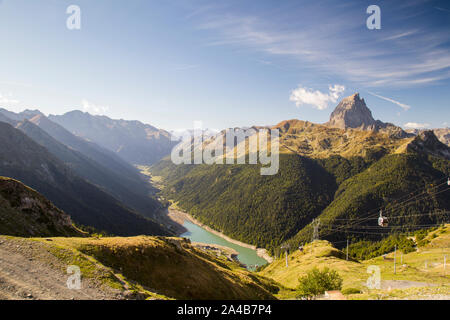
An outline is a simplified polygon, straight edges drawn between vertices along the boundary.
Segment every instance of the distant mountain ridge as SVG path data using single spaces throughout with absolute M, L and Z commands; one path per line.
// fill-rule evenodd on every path
M 111 170 L 116 171 L 117 174 L 121 174 L 124 179 L 124 184 L 128 178 L 139 182 L 142 178 L 138 170 L 120 157 L 116 153 L 106 149 L 96 144 L 81 138 L 74 135 L 62 126 L 50 120 L 38 110 L 26 110 L 19 113 L 15 113 L 4 109 L 0 109 L 0 121 L 7 122 L 14 126 L 15 126 L 20 122 L 27 120 L 37 125 L 55 139 L 69 147 L 80 152 L 101 164 Z
M 132 184 L 128 187 L 126 181 L 121 175 L 117 175 L 115 171 L 110 170 L 79 152 L 70 148 L 54 139 L 39 127 L 30 121 L 26 120 L 19 123 L 16 127 L 39 144 L 43 146 L 51 153 L 67 165 L 79 176 L 90 182 L 113 196 L 125 205 L 148 217 L 154 217 L 160 209 L 160 203 L 148 196 L 148 185 L 142 180 L 140 184 L 136 183 Z
M 170 133 L 139 121 L 117 120 L 104 116 L 92 115 L 88 113 L 76 110 L 60 115 L 50 115 L 48 118 L 64 127 L 74 134 L 93 142 L 116 153 L 130 163 L 138 165 L 148 165 L 158 161 L 171 152 L 172 148 L 177 142 L 171 141 L 171 137 Z
M 155 218 L 161 209 L 160 203 L 148 195 L 155 192 L 153 188 L 138 171 L 137 169 L 124 161 L 114 153 L 76 136 L 61 126 L 51 121 L 40 112 L 30 112 L 14 113 L 2 109 L 0 113 L 4 122 L 8 122 L 25 133 L 31 138 L 46 148 L 55 156 L 73 169 L 76 174 L 106 191 L 131 208 L 148 217 Z M 17 120 L 5 119 L 5 114 Z
M 139 215 L 123 206 L 120 202 L 109 194 L 76 175 L 71 169 L 44 147 L 33 140 L 24 133 L 7 123 L 0 122 L 0 142 L 2 149 L 0 156 L 0 176 L 4 176 L 14 178 L 39 191 L 56 205 L 70 215 L 75 222 L 87 226 L 92 226 L 99 230 L 103 230 L 115 235 L 136 235 L 140 234 L 157 235 L 169 235 L 168 231 L 158 223 Z
M 443 143 L 447 145 L 448 146 L 450 146 L 450 128 L 435 128 L 433 129 L 410 129 L 406 130 L 407 132 L 415 135 L 419 135 L 420 133 L 425 131 L 432 130 L 437 138 Z

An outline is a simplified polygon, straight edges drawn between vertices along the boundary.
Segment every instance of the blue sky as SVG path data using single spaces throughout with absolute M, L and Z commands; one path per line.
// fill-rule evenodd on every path
M 400 125 L 439 127 L 450 126 L 450 3 L 446 1 L 319 1 L 254 1 L 141 0 L 125 1 L 1 0 L 0 5 L 0 106 L 16 111 L 37 108 L 47 114 L 59 114 L 76 109 L 107 115 L 114 118 L 135 119 L 166 129 L 191 128 L 195 120 L 201 120 L 205 127 L 220 129 L 224 127 L 274 124 L 282 120 L 295 118 L 324 123 L 340 98 L 359 91 L 376 118 Z M 66 8 L 73 3 L 81 8 L 81 30 L 66 29 Z M 377 4 L 381 10 L 381 30 L 369 30 L 366 26 L 367 6 Z

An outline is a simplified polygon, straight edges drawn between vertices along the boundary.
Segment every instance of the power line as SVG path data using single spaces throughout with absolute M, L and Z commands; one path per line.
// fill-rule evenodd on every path
M 389 233 L 385 232 L 375 232 L 361 231 L 345 230 L 345 233 L 365 234 L 376 235 L 385 235 Z M 329 229 L 329 230 L 337 232 L 342 230 L 333 229 Z M 432 225 L 428 227 L 440 226 L 442 224 L 435 224 L 437 225 Z M 421 228 L 420 226 L 419 228 Z M 332 234 L 331 232 L 330 234 Z
M 340 227 L 342 229 L 344 229 L 358 225 L 369 220 L 374 219 L 376 215 L 370 215 L 363 218 L 358 218 L 360 219 L 353 220 L 354 222 L 348 225 Z M 441 193 L 446 191 L 450 190 L 450 187 L 443 190 L 433 193 L 429 193 L 420 199 L 418 199 L 415 201 L 422 200 L 423 200 L 427 198 Z M 403 206 L 395 208 L 397 209 L 397 210 L 407 206 L 405 203 Z M 393 216 L 393 218 L 400 218 L 403 216 Z
M 345 232 L 352 229 L 358 228 L 362 229 L 370 226 L 361 226 L 358 224 L 352 224 L 350 225 L 340 226 L 336 226 L 336 228 L 324 228 L 329 230 L 327 231 L 332 231 L 334 232 L 329 232 L 325 234 L 322 234 L 323 237 L 328 236 L 337 232 L 342 231 L 340 232 Z M 383 227 L 373 226 L 374 228 L 388 231 L 388 230 L 392 231 L 396 231 L 395 228 L 399 229 L 402 228 L 413 228 L 416 226 L 395 226 Z M 436 215 L 440 215 L 449 213 L 449 211 L 443 211 L 445 212 L 440 212 Z M 427 225 L 418 225 L 421 226 L 431 226 L 440 225 L 440 222 L 439 224 Z M 382 234 L 386 234 L 384 231 Z M 429 215 L 427 214 L 422 214 L 425 215 Z M 389 228 L 391 229 L 386 229 Z
M 326 221 L 327 220 L 354 220 L 352 221 L 366 219 L 373 216 L 373 212 L 377 212 L 376 215 L 377 215 L 379 210 L 384 208 L 387 206 L 381 206 L 379 207 L 371 210 L 367 212 L 367 214 L 362 217 L 354 218 L 355 219 L 347 218 L 320 218 Z M 430 193 L 426 191 L 414 196 L 411 196 L 411 194 L 416 192 L 417 191 L 422 189 L 423 188 L 420 188 L 416 189 L 408 195 L 407 195 L 393 201 L 398 201 L 405 198 L 406 197 L 410 197 L 410 198 L 406 200 L 396 204 L 392 207 L 387 209 L 392 211 L 395 208 L 401 204 L 406 202 L 410 202 L 413 199 L 423 194 L 427 193 L 426 197 L 431 196 L 429 195 L 434 195 L 434 193 L 430 194 Z M 434 189 L 445 184 L 447 184 L 447 180 L 446 182 L 438 184 L 438 185 L 432 187 L 432 189 Z M 448 188 L 443 191 L 449 190 L 450 188 Z M 438 181 L 442 181 L 445 179 L 440 179 L 442 180 L 438 180 Z M 447 179 L 446 177 L 445 180 Z M 403 207 L 405 206 L 400 206 Z
M 429 213 L 417 214 L 401 216 L 394 216 L 390 215 L 390 218 L 404 218 L 418 216 L 440 215 L 447 213 L 450 213 L 450 211 L 441 211 L 443 212 Z M 321 220 L 326 221 L 332 220 L 335 221 L 349 221 L 368 220 L 377 220 L 378 218 L 379 217 L 375 217 L 371 218 L 342 218 L 338 219 L 326 218 L 321 218 Z

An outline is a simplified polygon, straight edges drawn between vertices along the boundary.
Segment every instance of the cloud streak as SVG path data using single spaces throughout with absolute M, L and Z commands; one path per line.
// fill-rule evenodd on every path
M 343 92 L 345 91 L 345 86 L 337 84 L 333 86 L 329 86 L 329 93 L 324 93 L 318 90 L 315 90 L 303 87 L 300 84 L 298 88 L 292 90 L 290 97 L 290 101 L 296 102 L 295 103 L 298 108 L 303 105 L 309 105 L 319 110 L 323 110 L 327 108 L 330 102 L 335 103 Z
M 379 98 L 390 102 L 399 106 L 404 110 L 406 111 L 410 109 L 411 107 L 411 106 L 400 102 L 393 99 L 376 94 L 372 92 L 368 91 L 368 93 L 374 96 Z
M 431 125 L 428 123 L 423 123 L 409 122 L 404 124 L 404 127 L 408 129 L 422 129 L 427 128 Z
M 5 94 L 0 93 L 0 104 L 11 105 L 15 105 L 19 103 L 20 101 L 16 99 L 12 98 L 12 94 L 8 94 L 4 95 Z M 1 1 L 0 3 L 1 5 Z
M 427 84 L 450 78 L 450 50 L 448 46 L 450 35 L 447 31 L 433 25 L 433 21 L 423 25 L 420 30 L 416 27 L 418 22 L 414 20 L 420 11 L 415 3 L 406 7 L 386 8 L 392 16 L 392 24 L 397 19 L 406 19 L 398 23 L 399 27 L 378 33 L 365 30 L 365 16 L 361 14 L 360 6 L 356 1 L 341 10 L 324 10 L 311 3 L 306 3 L 302 8 L 301 15 L 285 12 L 281 9 L 272 16 L 259 16 L 255 13 L 245 15 L 240 13 L 220 13 L 212 14 L 210 10 L 200 25 L 200 29 L 217 32 L 215 36 L 210 38 L 207 45 L 221 45 L 244 46 L 252 50 L 257 50 L 272 55 L 282 55 L 297 59 L 299 68 L 306 64 L 328 74 L 333 73 L 361 85 L 376 87 L 381 86 L 406 86 Z M 361 16 L 361 21 L 355 20 L 355 16 Z

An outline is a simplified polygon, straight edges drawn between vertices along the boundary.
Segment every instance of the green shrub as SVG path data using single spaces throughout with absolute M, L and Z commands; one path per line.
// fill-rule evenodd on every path
M 343 289 L 342 292 L 345 295 L 355 294 L 359 294 L 362 293 L 361 290 L 354 288 L 345 288 L 347 289 Z
M 330 269 L 326 267 L 322 270 L 317 269 L 319 268 L 315 268 L 307 272 L 307 274 L 299 279 L 299 285 L 297 289 L 297 293 L 298 297 L 303 298 L 307 298 L 309 299 L 324 293 L 329 290 L 340 290 L 342 287 L 342 283 L 343 281 L 339 274 L 334 270 L 330 270 Z

